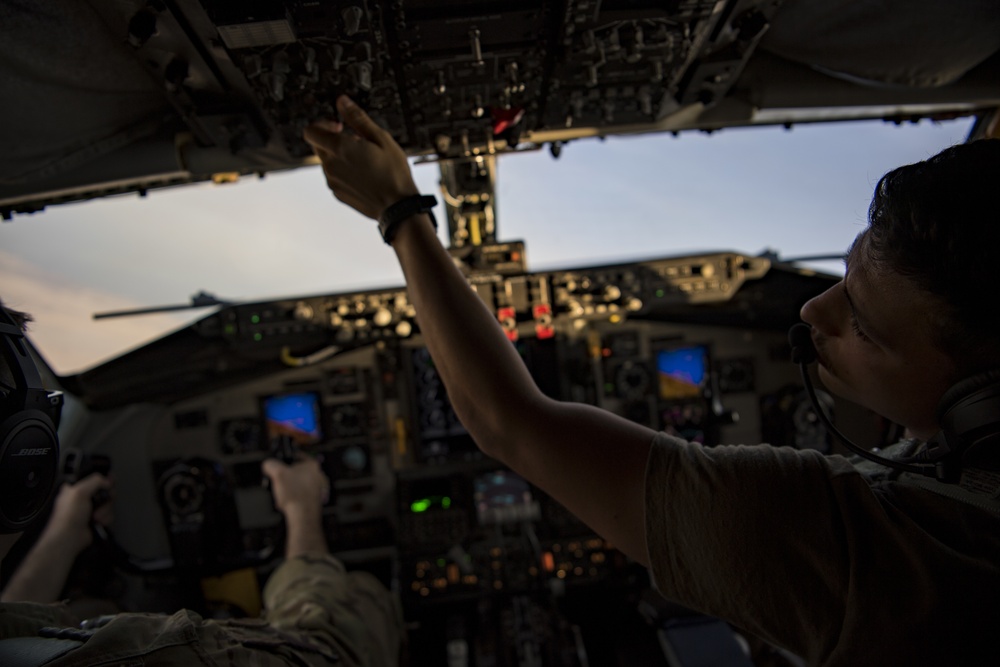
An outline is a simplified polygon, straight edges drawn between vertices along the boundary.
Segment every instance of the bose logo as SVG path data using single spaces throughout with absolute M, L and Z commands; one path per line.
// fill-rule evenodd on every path
M 31 456 L 44 455 L 48 453 L 52 448 L 30 448 L 28 449 L 24 449 L 13 455 L 14 456 Z

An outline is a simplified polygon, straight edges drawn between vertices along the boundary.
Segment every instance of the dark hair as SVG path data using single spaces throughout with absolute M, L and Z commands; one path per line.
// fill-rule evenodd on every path
M 997 268 L 997 253 L 1000 249 L 1000 199 L 996 194 L 1000 181 L 1000 140 L 981 140 L 948 148 L 926 161 L 897 168 L 883 176 L 876 187 L 870 209 L 866 246 L 873 261 L 912 280 L 920 288 L 942 300 L 946 308 L 936 316 L 939 347 L 954 360 L 960 372 L 968 374 L 1000 364 L 1000 272 Z

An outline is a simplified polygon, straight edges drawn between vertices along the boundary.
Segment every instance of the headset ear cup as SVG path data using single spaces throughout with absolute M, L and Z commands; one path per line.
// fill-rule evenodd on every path
M 55 428 L 48 416 L 37 410 L 25 410 L 8 417 L 0 426 L 0 532 L 7 533 L 23 532 L 35 520 L 48 505 L 56 485 L 59 461 L 59 446 Z
M 940 401 L 937 413 L 939 423 L 950 448 L 961 458 L 963 465 L 994 470 L 1000 469 L 1000 369 L 995 369 L 963 379 L 945 392 Z
M 954 407 L 957 402 L 979 390 L 994 384 L 1000 384 L 1000 369 L 995 369 L 968 377 L 958 382 L 948 389 L 941 397 L 937 410 L 937 415 L 939 422 L 944 419 L 947 412 Z

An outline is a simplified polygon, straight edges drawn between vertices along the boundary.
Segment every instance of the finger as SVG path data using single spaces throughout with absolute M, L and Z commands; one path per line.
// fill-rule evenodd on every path
M 316 145 L 310 145 L 312 149 L 314 154 L 320 161 L 321 165 L 325 165 L 327 161 L 333 157 L 333 154 L 324 148 L 320 146 Z
M 330 133 L 340 133 L 343 129 L 343 123 L 332 119 L 318 119 L 312 124 Z
M 332 132 L 319 126 L 318 124 L 314 124 L 305 128 L 303 132 L 303 139 L 312 146 L 315 152 L 321 150 L 330 153 L 335 153 L 340 143 L 342 134 L 339 132 Z
M 299 452 L 299 457 L 293 465 L 293 467 L 302 468 L 319 468 L 319 463 L 315 458 L 305 453 Z
M 347 95 L 341 95 L 337 100 L 337 106 L 343 123 L 351 128 L 362 137 L 381 147 L 382 143 L 383 130 L 358 106 Z
M 273 458 L 268 458 L 262 462 L 262 472 L 269 478 L 273 480 L 278 475 L 282 474 L 283 470 L 289 467 L 283 462 Z
M 55 502 L 57 507 L 63 503 L 64 503 L 73 496 L 73 485 L 63 482 L 57 488 L 55 496 Z
M 312 145 L 314 149 L 321 148 L 328 151 L 340 146 L 342 142 L 348 139 L 360 141 L 358 134 L 355 130 L 341 122 L 337 121 L 324 119 L 315 121 L 306 127 L 303 131 L 303 139 Z
M 343 123 L 335 122 L 316 121 L 306 126 L 303 131 L 303 137 L 306 141 L 313 142 L 320 141 L 330 135 L 335 136 L 341 134 L 343 129 Z
M 95 472 L 71 486 L 87 496 L 93 495 L 97 491 L 101 489 L 110 489 L 111 483 L 104 475 Z

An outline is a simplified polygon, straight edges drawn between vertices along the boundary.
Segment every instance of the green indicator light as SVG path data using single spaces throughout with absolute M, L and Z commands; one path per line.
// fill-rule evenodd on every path
M 445 567 L 446 565 L 446 560 L 442 558 L 435 561 L 439 568 L 440 567 Z
M 411 504 L 411 512 L 416 513 L 421 513 L 427 511 L 429 508 L 431 503 L 430 499 L 423 499 L 416 501 Z
M 255 333 L 253 337 L 255 341 L 259 342 L 263 339 L 263 335 L 261 333 L 257 332 L 258 333 Z
M 251 316 L 251 323 L 255 324 L 259 323 L 261 319 L 259 315 L 255 314 Z
M 656 297 L 662 298 L 665 294 L 665 291 L 662 289 L 657 289 L 655 293 Z
M 235 333 L 235 326 L 231 324 L 227 324 L 224 329 L 225 334 L 230 335 Z
M 451 499 L 448 497 L 443 497 L 441 500 L 441 508 L 446 509 L 450 508 L 451 503 Z

